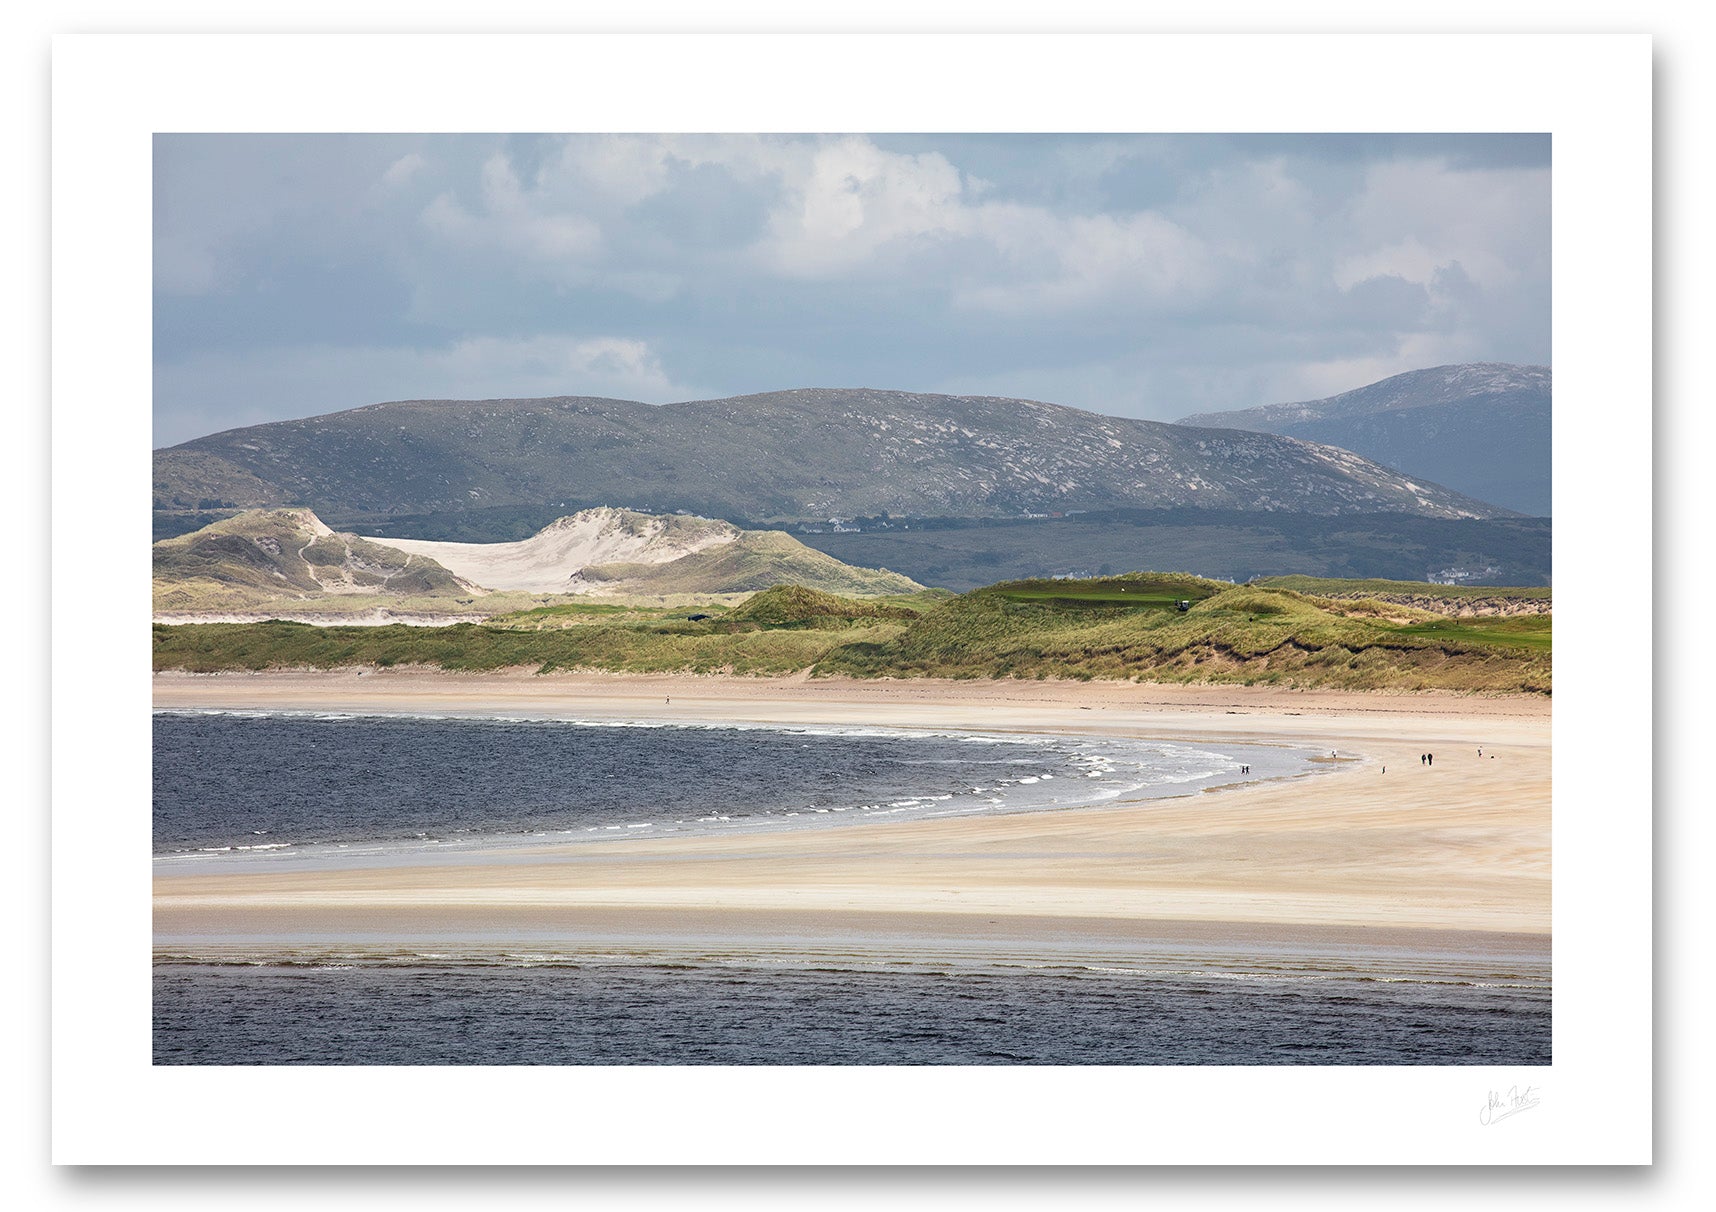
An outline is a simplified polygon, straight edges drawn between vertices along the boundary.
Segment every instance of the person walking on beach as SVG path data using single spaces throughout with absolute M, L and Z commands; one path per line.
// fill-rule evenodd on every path
M 1434 754 L 1430 753 L 1425 756 L 1427 756 L 1427 765 L 1433 766 Z

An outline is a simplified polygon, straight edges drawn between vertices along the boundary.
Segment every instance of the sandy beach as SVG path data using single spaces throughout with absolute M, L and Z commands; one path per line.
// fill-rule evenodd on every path
M 587 718 L 926 727 L 1314 746 L 1333 755 L 1319 773 L 1165 799 L 1006 816 L 858 823 L 825 829 L 615 841 L 507 853 L 506 860 L 321 870 L 232 870 L 156 875 L 155 918 L 158 946 L 240 949 L 314 940 L 377 945 L 397 939 L 548 940 L 564 945 L 859 945 L 860 941 L 984 947 L 1384 947 L 1392 951 L 1527 952 L 1547 956 L 1550 926 L 1550 705 L 1546 700 L 1338 694 L 1241 687 L 1141 686 L 1111 683 L 874 682 L 700 677 L 461 675 L 412 670 L 155 676 L 156 707 L 578 715 Z

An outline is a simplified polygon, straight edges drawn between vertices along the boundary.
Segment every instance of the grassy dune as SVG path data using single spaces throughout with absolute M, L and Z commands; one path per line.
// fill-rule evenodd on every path
M 1178 575 L 1131 574 L 1090 580 L 1010 582 L 945 600 L 859 601 L 795 587 L 774 588 L 733 609 L 613 609 L 595 604 L 545 609 L 578 611 L 565 622 L 547 622 L 534 610 L 488 623 L 439 628 L 310 626 L 288 623 L 156 626 L 155 668 L 194 670 L 419 664 L 469 671 L 518 667 L 656 672 L 676 671 L 905 677 L 1122 679 L 1175 682 L 1235 682 L 1330 688 L 1550 693 L 1551 689 L 1551 616 L 1457 618 L 1372 599 L 1336 600 L 1273 587 L 1241 586 Z
M 273 621 L 255 624 L 193 624 L 155 627 L 155 668 L 204 672 L 282 668 L 423 665 L 470 672 L 526 667 L 545 673 L 557 670 L 594 669 L 630 672 L 725 672 L 757 675 L 788 674 L 814 666 L 833 648 L 847 642 L 881 642 L 902 624 L 894 623 L 836 631 L 816 629 L 715 629 L 685 622 L 635 626 L 614 624 L 526 631 L 463 623 L 446 627 L 318 627 L 305 624 Z
M 818 670 L 864 676 L 1043 677 L 1232 682 L 1355 689 L 1442 689 L 1496 692 L 1550 692 L 1549 616 L 1530 616 L 1536 627 L 1501 627 L 1525 620 L 1456 619 L 1370 601 L 1333 601 L 1282 590 L 1205 583 L 1206 591 L 1183 613 L 1157 601 L 1130 602 L 1075 592 L 1062 597 L 1024 597 L 1005 584 L 962 596 L 881 644 L 849 646 L 829 654 Z M 1168 591 L 1189 597 L 1182 582 Z
M 587 582 L 612 584 L 617 591 L 629 594 L 702 593 L 757 591 L 788 584 L 812 584 L 826 591 L 860 595 L 909 593 L 922 587 L 910 579 L 887 570 L 851 567 L 779 531 L 744 531 L 734 542 L 701 550 L 665 564 L 618 563 L 594 565 L 581 569 L 580 577 Z

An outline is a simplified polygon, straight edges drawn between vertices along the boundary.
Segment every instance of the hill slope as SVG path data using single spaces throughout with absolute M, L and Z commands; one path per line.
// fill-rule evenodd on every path
M 733 543 L 742 533 L 728 523 L 702 518 L 646 515 L 612 508 L 596 508 L 560 518 L 527 539 L 510 543 L 441 542 L 410 539 L 387 539 L 390 546 L 436 560 L 469 581 L 494 590 L 516 590 L 538 593 L 589 593 L 592 584 L 578 578 L 581 571 L 590 566 L 625 561 L 652 566 L 666 564 L 710 547 Z
M 1534 516 L 1549 516 L 1551 508 L 1552 373 L 1548 367 L 1478 363 L 1446 366 L 1403 374 L 1326 399 L 1188 416 L 1180 424 L 1272 433 L 1342 447 L 1389 467 L 1429 479 L 1485 501 Z
M 476 588 L 430 558 L 356 536 L 335 532 L 305 508 L 247 512 L 153 546 L 154 595 L 157 609 L 234 608 L 279 598 L 372 595 L 424 598 L 455 598 L 472 594 Z
M 865 596 L 912 593 L 923 586 L 887 570 L 854 567 L 804 545 L 782 532 L 741 531 L 728 523 L 693 517 L 657 517 L 610 509 L 589 510 L 556 521 L 525 542 L 500 544 L 441 543 L 402 540 L 379 543 L 354 534 L 337 534 L 308 509 L 252 510 L 154 545 L 155 607 L 171 617 L 338 599 L 349 609 L 358 597 L 412 600 L 418 608 L 448 598 L 470 608 L 482 596 L 532 594 L 667 595 L 744 593 L 792 583 L 820 591 Z
M 1269 434 L 1192 428 L 1108 416 L 1032 401 L 850 389 L 810 389 L 660 406 L 595 398 L 389 402 L 320 417 L 231 430 L 156 452 L 154 478 L 157 510 L 300 504 L 346 519 L 523 506 L 617 504 L 657 513 L 682 509 L 707 516 L 764 519 L 893 514 L 981 517 L 1086 509 L 1179 506 L 1332 514 L 1394 510 L 1433 517 L 1483 517 L 1505 512 L 1342 451 Z
M 924 588 L 910 579 L 887 570 L 855 567 L 807 546 L 782 531 L 740 531 L 732 542 L 709 546 L 668 563 L 653 564 L 621 562 L 585 567 L 577 578 L 584 592 L 630 595 L 706 594 L 755 591 L 794 583 L 827 593 L 869 596 L 910 593 Z
M 576 626 L 540 628 L 521 618 L 511 624 L 447 627 L 312 627 L 287 623 L 157 626 L 154 630 L 155 668 L 193 670 L 422 665 L 469 671 L 512 668 L 784 674 L 806 671 L 859 677 L 1060 678 L 1276 684 L 1286 686 L 1549 694 L 1552 686 L 1552 615 L 1458 618 L 1373 599 L 1339 600 L 1273 588 L 1229 585 L 1184 575 L 1142 574 L 1074 581 L 1030 581 L 999 584 L 918 610 L 881 608 L 799 591 L 773 591 L 728 614 L 591 618 Z
M 400 550 L 432 558 L 468 580 L 491 589 L 540 593 L 626 595 L 716 594 L 749 592 L 783 584 L 798 584 L 829 592 L 864 595 L 911 593 L 923 587 L 908 578 L 880 569 L 854 567 L 806 546 L 781 531 L 745 531 L 719 520 L 685 516 L 653 516 L 612 508 L 596 508 L 559 519 L 524 541 L 509 543 L 471 543 L 389 539 Z

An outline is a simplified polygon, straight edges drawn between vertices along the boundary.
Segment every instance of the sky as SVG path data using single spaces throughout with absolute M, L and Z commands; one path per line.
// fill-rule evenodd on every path
M 1409 370 L 1470 360 L 1550 364 L 1550 140 L 1548 135 L 189 135 L 157 135 L 154 150 L 154 431 L 158 448 L 234 427 L 399 400 L 584 395 L 662 403 L 806 387 L 856 387 L 1020 397 L 1152 420 L 1327 396 Z

